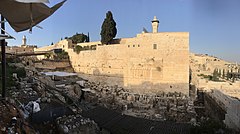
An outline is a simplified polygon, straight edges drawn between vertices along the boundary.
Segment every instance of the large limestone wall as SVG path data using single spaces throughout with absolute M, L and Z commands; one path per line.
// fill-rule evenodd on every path
M 240 101 L 238 99 L 230 97 L 227 93 L 226 95 L 226 91 L 218 90 L 219 89 L 214 89 L 213 91 L 212 89 L 210 93 L 209 91 L 210 96 L 214 98 L 218 104 L 222 106 L 226 111 L 225 118 L 225 124 L 228 126 L 226 127 L 232 128 L 239 131 L 240 129 Z
M 71 64 L 75 71 L 79 73 L 79 75 L 90 80 L 103 82 L 107 84 L 123 86 L 124 87 L 135 91 L 136 92 L 149 92 L 168 91 L 175 92 L 173 91 L 181 92 L 188 95 L 189 85 L 189 33 L 185 32 L 167 32 L 163 33 L 147 33 L 139 34 L 134 38 L 125 38 L 119 40 L 118 44 L 99 46 L 97 46 L 96 50 L 92 50 L 82 51 L 77 55 L 72 49 L 65 49 L 69 53 Z M 89 45 L 97 45 L 90 42 Z M 86 43 L 83 44 L 86 46 Z

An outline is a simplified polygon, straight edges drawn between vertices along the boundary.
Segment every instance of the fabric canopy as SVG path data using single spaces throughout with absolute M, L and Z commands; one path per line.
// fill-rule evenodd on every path
M 16 1 L 24 3 L 49 3 L 49 0 L 14 0 Z
M 63 1 L 57 4 L 51 8 L 42 3 L 32 3 L 30 4 L 22 3 L 12 0 L 0 0 L 0 14 L 4 16 L 10 25 L 16 32 L 20 32 L 31 28 L 39 23 L 54 13 L 57 9 L 61 7 L 66 0 Z

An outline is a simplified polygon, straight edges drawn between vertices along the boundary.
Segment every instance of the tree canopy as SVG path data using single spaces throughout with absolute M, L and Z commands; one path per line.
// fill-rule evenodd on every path
M 116 35 L 117 34 L 116 23 L 113 18 L 113 16 L 111 12 L 112 11 L 109 11 L 106 13 L 106 17 L 102 25 L 101 30 L 101 34 L 100 32 L 101 38 L 102 45 L 103 44 L 109 44 L 111 41 Z
M 72 42 L 76 44 L 76 43 L 89 42 L 89 37 L 86 35 L 82 33 L 83 34 L 80 34 L 76 33 L 76 34 L 69 38 L 70 40 L 71 38 Z

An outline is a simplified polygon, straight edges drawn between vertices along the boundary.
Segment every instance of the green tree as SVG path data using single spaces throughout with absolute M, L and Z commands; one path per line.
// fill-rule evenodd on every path
M 77 54 L 81 53 L 79 52 L 83 50 L 82 46 L 77 45 L 76 47 L 75 45 L 74 52 L 76 52 Z
M 112 11 L 109 11 L 106 13 L 106 17 L 102 25 L 101 30 L 101 34 L 100 32 L 101 38 L 101 43 L 104 44 L 109 44 L 116 35 L 117 34 L 116 23 L 113 18 L 113 16 L 111 12 Z
M 221 69 L 219 69 L 218 72 L 218 77 L 221 77 Z
M 88 37 L 86 36 L 88 35 L 82 34 L 84 33 L 80 34 L 76 33 L 76 34 L 69 38 L 70 40 L 71 38 L 72 42 L 76 44 L 77 43 L 87 42 Z
M 50 53 L 46 53 L 44 56 L 48 59 L 50 59 L 51 55 Z
M 90 42 L 90 40 L 89 31 L 87 37 L 86 42 Z
M 227 72 L 226 78 L 227 76 L 227 80 L 229 80 L 230 77 L 229 70 Z
M 214 69 L 212 80 L 215 81 L 219 80 L 218 79 L 218 70 L 216 69 Z
M 223 69 L 222 79 L 223 78 L 224 80 L 225 76 L 225 69 Z
M 235 74 L 232 74 L 232 83 L 236 82 L 235 81 Z
M 54 59 L 59 60 L 68 59 L 69 58 L 68 53 L 63 50 L 62 52 L 58 53 L 57 52 L 54 56 Z

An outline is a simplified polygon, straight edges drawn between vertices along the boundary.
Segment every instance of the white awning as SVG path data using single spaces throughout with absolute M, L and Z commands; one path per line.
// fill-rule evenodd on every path
M 77 73 L 73 73 L 63 72 L 57 71 L 55 72 L 41 72 L 44 74 L 48 76 L 58 76 L 62 77 L 71 76 L 77 76 Z
M 35 26 L 42 21 L 51 15 L 59 8 L 63 5 L 66 0 L 57 4 L 51 8 L 50 8 L 46 5 L 42 3 L 30 3 L 32 4 L 26 3 L 22 3 L 12 0 L 0 0 L 0 14 L 4 16 L 12 28 L 17 32 L 23 31 L 29 29 L 30 29 L 34 26 Z
M 49 3 L 49 0 L 16 0 L 14 1 L 25 3 Z

